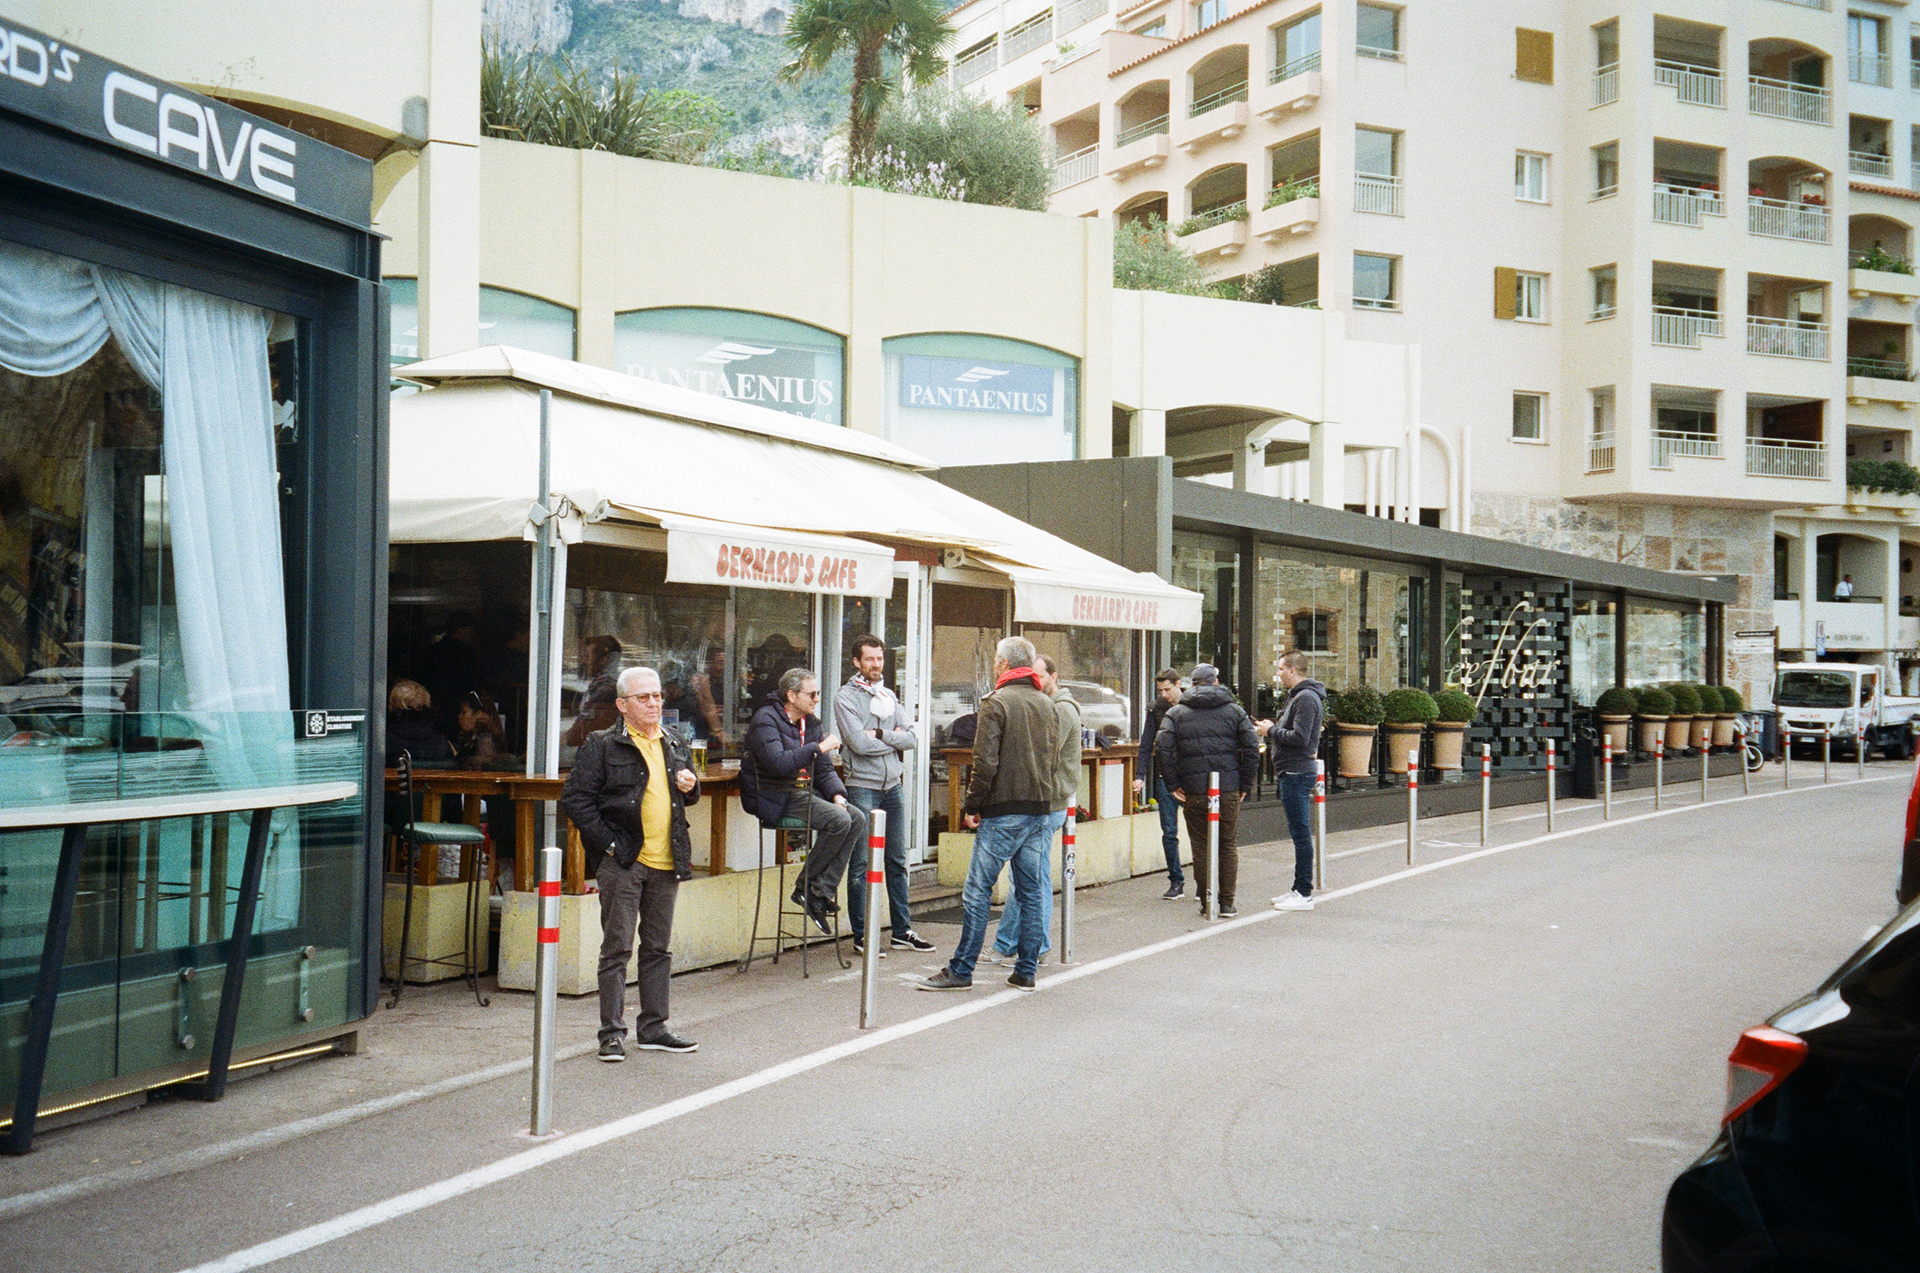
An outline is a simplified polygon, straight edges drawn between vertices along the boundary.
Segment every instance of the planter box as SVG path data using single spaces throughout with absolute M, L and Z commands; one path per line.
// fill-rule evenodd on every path
M 1920 399 L 1920 387 L 1913 382 L 1867 376 L 1849 375 L 1846 379 L 1846 395 L 1851 405 L 1863 405 L 1869 402 L 1885 402 L 1894 404 L 1898 409 L 1904 410 Z
M 469 888 L 466 882 L 415 886 L 408 936 L 408 983 L 422 984 L 458 977 L 464 974 L 459 963 L 419 964 L 414 961 L 456 959 L 467 943 L 462 926 Z M 405 903 L 405 883 L 389 879 L 384 886 L 382 926 L 382 974 L 390 979 L 396 975 Z M 491 922 L 488 889 L 484 882 L 473 891 L 475 905 L 467 917 L 472 924 L 476 969 L 483 974 L 489 970 L 488 943 Z
M 1875 294 L 1890 296 L 1903 303 L 1910 303 L 1920 296 L 1920 278 L 1914 275 L 1854 268 L 1848 271 L 1848 291 L 1854 298 L 1861 298 Z
M 1320 213 L 1320 200 L 1316 198 L 1301 198 L 1269 208 L 1264 208 L 1253 213 L 1250 228 L 1253 235 L 1270 243 L 1282 241 L 1291 236 L 1309 234 L 1316 228 Z
M 1222 223 L 1176 239 L 1194 256 L 1203 259 L 1210 256 L 1229 258 L 1237 255 L 1245 248 L 1248 238 L 1248 221 L 1236 220 Z
M 1076 883 L 1080 886 L 1117 882 L 1137 876 L 1166 871 L 1157 811 L 1143 813 L 1076 823 Z M 938 877 L 942 887 L 963 888 L 969 873 L 974 832 L 946 832 L 939 837 Z M 1060 838 L 1056 836 L 1052 852 L 1052 887 L 1057 891 L 1061 878 Z M 1003 871 L 993 890 L 993 902 L 1003 903 L 1010 889 L 1010 872 Z M 1183 862 L 1192 859 L 1182 831 Z

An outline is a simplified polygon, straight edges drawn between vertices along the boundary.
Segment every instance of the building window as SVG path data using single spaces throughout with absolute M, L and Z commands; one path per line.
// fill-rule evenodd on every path
M 1516 32 L 1516 78 L 1522 81 L 1550 85 L 1554 82 L 1554 38 L 1551 32 L 1518 28 Z
M 1194 6 L 1195 30 L 1202 30 L 1216 24 L 1228 15 L 1225 0 L 1202 0 Z
M 1166 31 L 1166 18 L 1161 18 L 1139 29 L 1134 34 L 1157 38 L 1164 38 Z
M 1533 392 L 1517 392 L 1513 394 L 1511 436 L 1515 441 L 1544 442 L 1544 431 L 1546 395 Z
M 1271 80 L 1277 83 L 1296 75 L 1319 70 L 1321 63 L 1321 18 L 1317 11 L 1275 30 L 1275 70 Z
M 1591 390 L 1591 409 L 1588 472 L 1607 472 L 1615 468 L 1615 389 L 1611 386 Z
M 1547 156 L 1523 151 L 1516 153 L 1515 170 L 1515 196 L 1517 200 L 1539 203 L 1548 203 L 1547 169 L 1548 163 Z
M 1617 266 L 1610 264 L 1590 270 L 1592 282 L 1592 304 L 1590 312 L 1590 320 L 1610 319 L 1617 314 Z
M 891 338 L 884 342 L 885 387 L 882 424 L 884 437 L 943 466 L 968 463 L 969 455 L 992 454 L 1010 463 L 1077 459 L 1079 426 L 1078 359 L 1024 342 L 984 335 L 942 334 Z
M 1619 182 L 1618 141 L 1601 144 L 1592 148 L 1593 166 L 1593 199 L 1612 197 L 1617 194 Z
M 483 285 L 479 290 L 479 314 L 480 340 L 483 345 L 506 345 L 570 360 L 576 357 L 577 321 L 574 310 L 532 296 Z
M 1508 267 L 1495 267 L 1495 318 L 1537 322 L 1547 322 L 1547 274 L 1515 270 Z
M 1850 13 L 1848 19 L 1849 78 L 1854 82 L 1868 85 L 1887 86 L 1891 84 L 1889 49 L 1885 19 L 1864 14 Z
M 691 307 L 641 310 L 617 314 L 614 321 L 614 366 L 625 374 L 763 406 L 830 424 L 843 423 L 844 341 L 837 334 L 789 320 L 746 311 Z
M 1331 614 L 1309 611 L 1295 614 L 1292 618 L 1293 649 L 1307 653 L 1327 652 L 1331 650 Z
M 1400 61 L 1402 57 L 1399 9 L 1368 3 L 1361 3 L 1357 5 L 1356 24 L 1356 52 L 1361 56 L 1393 61 Z
M 1398 282 L 1397 257 L 1357 252 L 1354 257 L 1354 306 L 1361 309 L 1396 310 L 1400 308 Z

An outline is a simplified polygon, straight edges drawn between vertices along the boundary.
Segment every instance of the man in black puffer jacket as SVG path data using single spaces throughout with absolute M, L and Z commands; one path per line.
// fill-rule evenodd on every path
M 1193 850 L 1194 872 L 1203 914 L 1209 889 L 1208 774 L 1218 772 L 1221 795 L 1219 825 L 1219 915 L 1226 917 L 1237 913 L 1234 901 L 1237 878 L 1237 816 L 1240 803 L 1252 792 L 1258 768 L 1259 743 L 1253 722 L 1219 681 L 1216 667 L 1202 662 L 1192 670 L 1190 690 L 1166 714 L 1155 738 L 1155 768 L 1182 806 Z

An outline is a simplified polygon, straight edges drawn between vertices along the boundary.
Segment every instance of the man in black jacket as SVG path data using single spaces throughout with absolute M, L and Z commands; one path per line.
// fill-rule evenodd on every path
M 1280 793 L 1296 855 L 1293 891 L 1273 899 L 1274 909 L 1285 911 L 1312 910 L 1313 840 L 1311 825 L 1311 803 L 1324 717 L 1325 685 L 1307 675 L 1307 658 L 1300 651 L 1291 651 L 1279 660 L 1279 678 L 1287 692 L 1279 718 L 1260 728 L 1273 752 L 1274 768 L 1280 780 Z
M 804 821 L 816 836 L 792 896 L 823 934 L 834 933 L 838 888 L 855 846 L 866 839 L 868 820 L 859 807 L 849 804 L 845 787 L 831 760 L 842 744 L 838 736 L 826 734 L 819 718 L 813 715 L 822 698 L 816 676 L 801 667 L 785 670 L 772 697 L 755 714 L 747 729 L 741 779 L 741 804 L 765 826 L 771 827 L 788 817 Z
M 662 729 L 663 691 L 655 670 L 631 667 L 618 675 L 614 705 L 622 718 L 616 725 L 591 733 L 582 744 L 563 789 L 560 805 L 581 835 L 589 869 L 598 882 L 603 937 L 598 970 L 601 1017 L 599 1059 L 604 1062 L 624 1062 L 626 968 L 638 933 L 637 977 L 640 1008 L 634 1031 L 639 1049 L 692 1053 L 698 1045 L 670 1034 L 666 1027 L 671 969 L 669 944 L 678 882 L 692 878 L 691 847 L 685 808 L 699 799 L 699 784 L 680 738 Z
M 1167 712 L 1181 700 L 1180 676 L 1173 668 L 1162 669 L 1155 679 L 1156 699 L 1148 709 L 1141 733 L 1137 759 L 1138 773 L 1132 787 L 1137 798 L 1151 790 L 1158 813 L 1169 884 L 1161 900 L 1177 900 L 1184 896 L 1185 877 L 1182 868 L 1178 834 L 1179 806 L 1173 798 L 1165 776 L 1154 767 L 1154 744 Z
M 1217 669 L 1209 663 L 1196 664 L 1190 677 L 1192 688 L 1168 711 L 1155 739 L 1156 769 L 1183 808 L 1193 854 L 1194 872 L 1203 914 L 1209 889 L 1208 774 L 1218 772 L 1221 796 L 1219 815 L 1219 914 L 1226 918 L 1236 914 L 1235 891 L 1237 880 L 1237 817 L 1239 805 L 1253 791 L 1260 747 L 1253 722 L 1218 679 Z

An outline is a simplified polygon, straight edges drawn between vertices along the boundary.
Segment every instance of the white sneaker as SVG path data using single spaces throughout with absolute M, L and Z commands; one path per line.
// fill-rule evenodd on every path
M 1275 910 L 1282 911 L 1309 911 L 1313 909 L 1315 904 L 1313 898 L 1301 895 L 1297 892 L 1290 891 L 1286 894 L 1272 899 L 1272 905 Z

